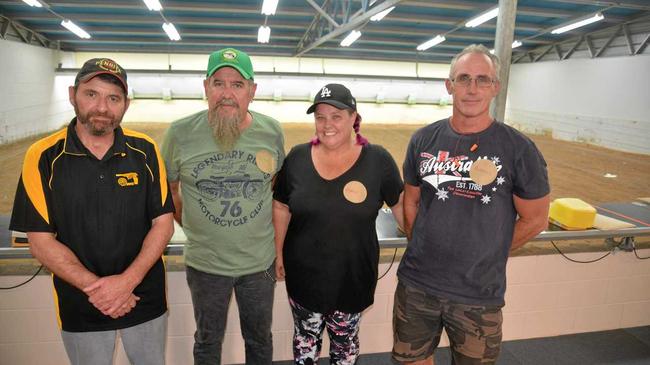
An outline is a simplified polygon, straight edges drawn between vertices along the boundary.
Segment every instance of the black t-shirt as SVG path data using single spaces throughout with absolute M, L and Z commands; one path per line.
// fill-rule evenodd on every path
M 513 235 L 516 212 L 513 201 L 513 194 L 524 199 L 542 198 L 550 192 L 545 160 L 530 138 L 503 123 L 495 122 L 482 132 L 466 135 L 457 134 L 450 126 L 447 118 L 417 130 L 409 144 L 403 168 L 405 183 L 420 187 L 420 201 L 410 240 L 398 271 L 399 280 L 427 292 L 465 304 L 488 305 L 503 305 L 506 285 L 505 270 Z M 479 185 L 470 178 L 470 169 L 477 159 L 489 159 L 497 168 L 497 177 L 489 184 Z M 473 145 L 477 145 L 478 149 L 471 150 Z
M 116 128 L 114 143 L 102 160 L 98 160 L 84 147 L 75 131 L 76 118 L 68 127 L 36 142 L 27 151 L 13 207 L 10 229 L 25 232 L 53 232 L 61 243 L 68 247 L 88 270 L 101 277 L 123 273 L 140 253 L 144 239 L 151 227 L 152 219 L 174 210 L 163 163 L 153 140 L 141 133 L 120 128 Z M 125 328 L 149 321 L 163 314 L 167 310 L 164 265 L 160 257 L 134 290 L 134 294 L 141 298 L 131 312 L 120 318 L 113 319 L 103 314 L 90 303 L 87 294 L 54 275 L 53 279 L 56 295 L 57 312 L 63 330 L 71 332 L 101 331 Z
M 359 313 L 373 303 L 377 274 L 379 248 L 375 225 L 375 220 L 385 201 L 390 207 L 397 203 L 403 187 L 398 168 L 389 153 L 379 145 L 367 145 L 363 147 L 360 156 L 350 169 L 335 179 L 325 180 L 317 172 L 312 161 L 310 144 L 303 144 L 294 147 L 288 155 L 278 176 L 273 198 L 288 205 L 292 214 L 284 244 L 283 255 L 286 274 L 286 285 L 289 296 L 308 309 L 321 313 L 330 313 L 337 310 L 349 313 Z M 367 195 L 362 200 L 364 189 Z

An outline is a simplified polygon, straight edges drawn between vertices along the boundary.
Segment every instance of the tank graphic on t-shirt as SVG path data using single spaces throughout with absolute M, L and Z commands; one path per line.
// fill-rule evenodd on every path
M 263 185 L 263 181 L 259 179 L 251 179 L 249 174 L 245 174 L 228 177 L 218 176 L 210 176 L 210 179 L 203 179 L 196 182 L 196 185 L 203 197 L 211 201 L 220 198 L 231 199 L 241 197 L 251 200 L 258 198 L 260 194 Z
M 469 156 L 463 155 L 451 156 L 449 151 L 439 150 L 436 155 L 426 152 L 421 152 L 419 155 L 418 173 L 422 180 L 433 186 L 436 190 L 435 194 L 438 200 L 443 202 L 454 197 L 469 199 L 480 199 L 482 204 L 488 204 L 492 201 L 494 194 L 498 191 L 499 187 L 505 183 L 505 177 L 501 174 L 502 166 L 499 156 L 480 156 L 475 160 L 471 160 Z M 470 171 L 477 160 L 487 160 L 492 162 L 496 169 L 497 176 L 490 184 L 482 185 L 474 181 L 470 177 Z
M 193 169 L 191 175 L 194 179 L 194 183 L 200 196 L 198 200 L 199 206 L 205 218 L 215 224 L 223 226 L 236 226 L 243 225 L 256 217 L 263 205 L 264 186 L 271 178 L 270 174 L 260 170 L 256 162 L 256 155 L 249 152 L 236 150 L 224 153 L 217 153 L 197 164 Z

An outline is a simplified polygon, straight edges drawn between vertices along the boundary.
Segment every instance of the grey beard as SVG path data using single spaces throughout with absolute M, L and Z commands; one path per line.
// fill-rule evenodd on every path
M 214 138 L 223 151 L 231 151 L 240 136 L 241 132 L 239 128 L 241 121 L 240 115 L 238 113 L 228 116 L 220 116 L 219 112 L 216 109 L 213 113 L 209 113 L 208 117 L 208 121 L 212 129 Z

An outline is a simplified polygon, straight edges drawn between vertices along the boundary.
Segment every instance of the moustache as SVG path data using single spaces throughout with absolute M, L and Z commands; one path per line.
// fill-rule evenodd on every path
M 88 119 L 95 117 L 111 119 L 114 119 L 114 115 L 110 113 L 104 112 L 92 112 L 88 113 Z
M 238 105 L 235 101 L 231 100 L 223 100 L 217 104 L 217 107 L 226 106 L 237 107 L 238 109 Z

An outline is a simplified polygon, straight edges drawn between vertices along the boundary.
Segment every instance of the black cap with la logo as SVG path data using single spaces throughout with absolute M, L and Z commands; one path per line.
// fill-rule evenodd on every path
M 352 95 L 349 89 L 343 85 L 333 83 L 326 85 L 319 90 L 315 96 L 313 104 L 308 109 L 306 113 L 310 114 L 314 112 L 317 105 L 323 103 L 331 105 L 339 109 L 348 109 L 352 111 L 357 111 L 356 100 Z

